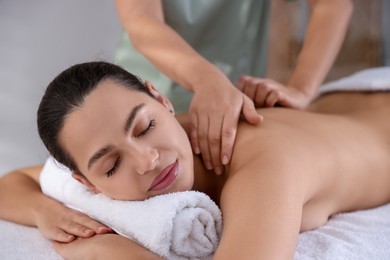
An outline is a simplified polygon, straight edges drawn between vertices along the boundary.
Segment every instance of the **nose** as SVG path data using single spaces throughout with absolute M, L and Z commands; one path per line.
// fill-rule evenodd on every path
M 138 174 L 142 175 L 148 172 L 148 171 L 152 171 L 157 165 L 158 160 L 159 158 L 159 154 L 157 150 L 153 148 L 147 147 L 133 147 L 132 151 L 132 155 L 135 169 Z

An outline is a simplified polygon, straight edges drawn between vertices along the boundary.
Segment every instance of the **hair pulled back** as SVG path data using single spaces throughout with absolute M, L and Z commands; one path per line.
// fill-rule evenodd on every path
M 111 80 L 119 84 L 124 87 L 151 95 L 145 87 L 139 78 L 118 66 L 107 62 L 87 62 L 72 66 L 61 73 L 49 84 L 41 100 L 37 113 L 37 123 L 39 135 L 48 151 L 57 161 L 66 166 L 73 171 L 81 174 L 76 165 L 74 160 L 63 148 L 60 143 L 58 136 L 64 124 L 66 117 L 76 108 L 82 106 L 86 97 L 102 82 L 106 80 Z

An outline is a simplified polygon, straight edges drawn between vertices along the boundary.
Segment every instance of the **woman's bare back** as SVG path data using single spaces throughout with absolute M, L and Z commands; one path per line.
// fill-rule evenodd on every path
M 341 93 L 328 95 L 316 101 L 309 109 L 309 113 L 281 108 L 277 109 L 262 109 L 258 111 L 264 116 L 265 120 L 259 128 L 244 124 L 240 126 L 230 169 L 230 174 L 241 172 L 245 169 L 256 169 L 257 174 L 273 174 L 269 169 L 273 168 L 275 164 L 287 164 L 291 171 L 303 176 L 304 202 L 302 216 L 301 231 L 316 228 L 325 223 L 332 214 L 339 212 L 368 208 L 380 205 L 390 201 L 390 121 L 385 118 L 390 116 L 390 94 L 345 94 Z

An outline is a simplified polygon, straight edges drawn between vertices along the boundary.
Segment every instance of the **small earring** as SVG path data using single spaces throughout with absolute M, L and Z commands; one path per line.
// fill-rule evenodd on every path
M 171 113 L 174 113 L 174 110 L 172 109 L 168 111 Z

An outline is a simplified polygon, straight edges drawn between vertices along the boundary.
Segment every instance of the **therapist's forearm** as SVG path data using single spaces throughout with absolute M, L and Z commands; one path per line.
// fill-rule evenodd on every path
M 170 78 L 190 91 L 196 91 L 196 88 L 202 86 L 202 82 L 213 77 L 225 77 L 222 72 L 200 55 L 179 35 L 170 27 L 165 23 L 162 11 L 161 1 L 151 0 L 117 0 L 117 7 L 120 19 L 132 42 L 133 46 L 157 67 L 161 71 Z
M 42 205 L 50 202 L 50 199 L 44 196 L 41 191 L 38 182 L 28 175 L 20 171 L 15 171 L 0 178 L 0 219 L 6 220 L 25 225 L 36 226 L 35 219 L 35 213 L 39 208 Z
M 314 95 L 318 88 L 325 78 L 335 60 L 343 42 L 352 12 L 353 6 L 351 0 L 309 0 L 312 8 L 311 17 L 308 26 L 304 43 L 298 58 L 296 66 L 291 75 L 287 84 L 310 95 Z

